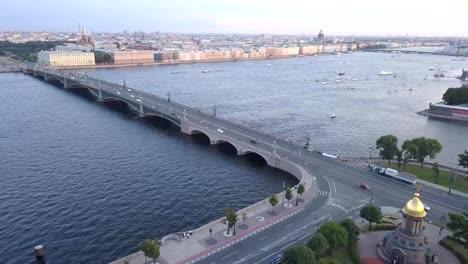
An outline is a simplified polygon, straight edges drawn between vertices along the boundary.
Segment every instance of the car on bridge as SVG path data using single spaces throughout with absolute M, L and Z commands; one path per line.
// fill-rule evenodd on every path
M 361 188 L 367 190 L 371 189 L 369 188 L 371 187 L 367 184 L 364 183 L 360 185 Z
M 219 128 L 218 127 L 217 132 L 221 133 L 225 132 L 221 129 Z
M 249 141 L 253 144 L 257 144 L 257 141 L 255 140 L 251 140 Z
M 130 97 L 132 98 L 136 97 L 132 94 L 130 94 Z

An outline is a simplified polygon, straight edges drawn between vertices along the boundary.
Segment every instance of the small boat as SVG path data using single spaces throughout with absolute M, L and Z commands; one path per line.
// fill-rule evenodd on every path
M 337 116 L 334 114 L 333 114 L 329 117 L 332 119 L 336 118 Z
M 444 73 L 439 69 L 437 69 L 437 71 L 434 75 L 434 77 L 438 78 L 443 77 L 445 77 Z
M 379 71 L 378 75 L 386 76 L 387 75 L 393 75 L 394 73 L 392 71 L 388 70 L 384 70 L 380 72 Z
M 182 72 L 179 71 L 173 71 L 172 74 L 178 74 Z
M 429 70 L 435 70 L 437 68 L 435 66 L 431 66 L 430 68 L 429 66 Z
M 325 81 L 320 84 L 325 85 L 328 83 L 326 82 Z
M 343 76 L 341 75 L 345 75 L 345 72 L 344 71 L 340 71 L 339 70 L 338 75 Z
M 357 81 L 359 79 L 354 78 L 350 80 L 354 81 Z
M 343 82 L 339 79 L 336 79 L 335 81 L 336 83 L 340 83 Z
M 211 71 L 207 70 L 202 70 L 202 73 L 209 73 Z
M 268 62 L 267 66 L 271 66 L 270 62 L 269 64 Z
M 463 58 L 456 58 L 452 59 L 452 61 L 464 61 L 467 59 Z

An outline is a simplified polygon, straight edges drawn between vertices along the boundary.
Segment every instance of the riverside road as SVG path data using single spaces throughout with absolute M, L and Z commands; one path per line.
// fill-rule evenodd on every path
M 373 203 L 380 206 L 402 207 L 406 201 L 412 197 L 414 192 L 414 187 L 388 178 L 370 173 L 365 168 L 324 157 L 317 153 L 309 151 L 286 140 L 261 133 L 185 106 L 142 92 L 133 89 L 83 76 L 73 76 L 49 71 L 28 69 L 32 71 L 36 71 L 48 80 L 64 81 L 69 86 L 74 85 L 86 87 L 101 100 L 112 98 L 124 101 L 136 112 L 141 116 L 156 115 L 167 119 L 183 128 L 183 122 L 189 122 L 192 127 L 185 130 L 187 134 L 200 133 L 206 134 L 212 144 L 234 141 L 240 143 L 233 143 L 240 154 L 252 152 L 262 157 L 268 162 L 267 152 L 305 168 L 315 177 L 318 188 L 317 196 L 306 207 L 304 211 L 286 220 L 248 238 L 239 243 L 218 252 L 204 259 L 199 263 L 269 263 L 272 257 L 294 244 L 305 242 L 315 231 L 319 224 L 331 220 L 339 220 L 348 217 L 357 217 L 360 208 L 371 201 L 371 193 Z M 422 186 L 421 200 L 427 205 L 432 207 L 426 219 L 433 221 L 440 221 L 441 216 L 451 212 L 468 212 L 468 199 L 448 194 L 444 192 L 427 186 Z M 366 183 L 370 185 L 370 191 L 359 189 L 361 183 Z

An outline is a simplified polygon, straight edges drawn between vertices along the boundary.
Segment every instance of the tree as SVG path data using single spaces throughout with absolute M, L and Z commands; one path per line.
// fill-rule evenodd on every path
M 238 221 L 238 217 L 236 212 L 232 209 L 226 208 L 224 211 L 225 216 L 228 223 L 227 234 L 229 234 L 230 228 L 233 227 L 233 234 L 236 235 L 236 222 Z
M 448 227 L 454 231 L 453 234 L 454 237 L 460 239 L 465 245 L 465 247 L 468 247 L 468 213 L 459 214 L 455 213 L 449 213 L 449 222 L 447 223 L 447 227 Z
M 143 252 L 145 256 L 145 264 L 146 262 L 146 258 L 149 257 L 153 259 L 153 263 L 155 264 L 160 255 L 159 245 L 158 240 L 151 240 L 147 239 L 141 244 L 140 248 Z
M 459 88 L 449 88 L 444 94 L 442 98 L 445 103 L 449 105 L 456 105 L 468 103 L 468 87 L 461 87 Z
M 435 179 L 435 183 L 438 184 L 439 168 L 439 166 L 437 162 L 436 161 L 433 165 L 432 169 L 434 173 Z
M 360 230 L 356 225 L 352 219 L 346 219 L 342 221 L 339 224 L 345 228 L 350 236 L 351 237 L 359 235 L 360 231 Z
M 406 170 L 406 166 L 409 160 L 410 159 L 414 158 L 413 155 L 413 154 L 418 152 L 417 147 L 413 144 L 411 140 L 405 140 L 402 146 L 403 156 L 403 169 Z
M 305 188 L 303 184 L 301 182 L 298 186 L 297 190 L 296 205 L 297 206 L 298 204 L 298 200 L 300 195 L 302 198 L 302 194 L 305 192 Z
M 372 205 L 367 205 L 360 210 L 360 217 L 366 219 L 369 223 L 369 231 L 371 228 L 372 223 L 376 223 L 380 221 L 382 217 L 381 209 Z
M 318 233 L 320 233 L 325 237 L 329 244 L 330 252 L 331 255 L 332 251 L 332 250 L 343 246 L 346 244 L 348 238 L 348 234 L 345 228 L 336 222 L 328 222 L 324 224 L 323 224 L 318 231 Z
M 304 245 L 298 245 L 300 246 L 295 246 L 287 249 L 284 253 L 281 262 L 281 264 L 316 264 L 317 262 L 316 256 L 315 254 L 311 249 Z
M 459 163 L 457 164 L 461 166 L 464 168 L 468 168 L 468 151 L 466 150 L 465 149 L 464 153 L 458 155 L 459 159 L 458 160 Z
M 272 194 L 272 195 L 269 200 L 269 201 L 273 208 L 273 212 L 275 211 L 275 207 L 278 203 L 278 200 L 276 195 L 274 194 Z
M 312 251 L 316 252 L 317 256 L 323 256 L 323 255 L 329 248 L 329 244 L 327 240 L 321 233 L 317 233 L 308 241 L 307 245 Z
M 395 156 L 398 149 L 397 142 L 398 144 L 398 138 L 393 135 L 388 135 L 384 136 L 381 136 L 376 142 L 376 148 L 380 150 L 380 151 L 379 155 L 384 159 L 388 160 L 389 165 L 390 164 L 390 160 Z
M 401 166 L 401 165 L 403 157 L 403 150 L 397 149 L 396 155 L 397 159 L 398 172 L 399 170 L 400 172 Z
M 293 196 L 292 192 L 290 188 L 288 188 L 285 193 L 285 197 L 287 200 L 289 205 L 291 198 L 292 200 Z
M 408 149 L 412 157 L 416 158 L 420 163 L 421 164 L 421 168 L 423 168 L 425 158 L 428 157 L 432 159 L 434 159 L 435 158 L 437 154 L 441 152 L 443 147 L 442 146 L 438 140 L 429 138 L 421 137 L 420 138 L 416 138 L 411 140 L 408 146 L 415 145 Z

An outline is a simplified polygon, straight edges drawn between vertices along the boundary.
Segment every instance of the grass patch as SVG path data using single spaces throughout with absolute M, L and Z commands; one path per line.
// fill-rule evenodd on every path
M 433 183 L 435 183 L 435 178 L 434 173 L 431 168 L 425 167 L 421 168 L 419 165 L 407 164 L 405 171 L 401 165 L 401 171 L 417 176 L 417 178 Z M 458 175 L 454 188 L 456 190 L 468 193 L 468 182 L 465 175 Z M 443 170 L 439 170 L 438 184 L 443 186 L 449 188 L 452 176 L 452 174 L 448 172 Z M 384 167 L 389 167 L 394 169 L 398 169 L 397 163 L 390 163 L 390 165 L 386 162 L 380 165 Z
M 352 261 L 347 247 L 341 247 L 341 248 L 333 250 L 333 254 L 330 256 L 324 256 L 320 259 L 328 260 L 326 261 L 331 261 L 333 260 L 341 264 L 356 264 Z
M 460 243 L 454 239 L 450 237 L 446 237 L 438 242 L 441 245 L 450 251 L 459 259 L 461 263 L 468 263 L 468 248 L 466 248 Z

